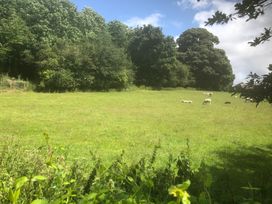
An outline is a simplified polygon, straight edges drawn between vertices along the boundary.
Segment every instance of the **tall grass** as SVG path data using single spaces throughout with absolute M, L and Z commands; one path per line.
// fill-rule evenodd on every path
M 29 91 L 34 89 L 32 84 L 30 82 L 20 79 L 21 78 L 16 79 L 7 75 L 2 74 L 1 76 L 0 74 L 0 91 L 17 90 L 25 91 Z

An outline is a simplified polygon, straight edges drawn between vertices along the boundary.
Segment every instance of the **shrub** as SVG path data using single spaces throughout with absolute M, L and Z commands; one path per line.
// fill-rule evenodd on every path
M 44 91 L 57 92 L 61 92 L 70 91 L 74 90 L 76 86 L 75 81 L 72 74 L 73 73 L 68 70 L 62 69 L 58 70 L 46 70 L 41 73 L 42 80 L 38 88 L 40 90 Z

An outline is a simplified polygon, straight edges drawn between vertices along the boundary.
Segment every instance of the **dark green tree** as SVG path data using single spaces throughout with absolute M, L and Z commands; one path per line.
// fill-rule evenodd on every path
M 209 32 L 205 29 L 201 28 L 193 28 L 183 32 L 177 40 L 179 56 L 179 60 L 183 63 L 189 65 L 190 69 L 191 75 L 195 81 L 193 85 L 198 88 L 212 90 L 228 90 L 231 88 L 234 78 L 231 65 L 223 50 L 214 47 L 214 45 L 219 43 L 218 38 Z
M 101 33 L 97 39 L 92 44 L 96 47 L 92 56 L 95 60 L 91 63 L 94 63 L 94 82 L 92 88 L 95 90 L 104 90 L 115 89 L 120 90 L 128 87 L 132 83 L 133 79 L 133 73 L 131 60 L 129 60 L 126 54 L 123 49 L 117 47 L 112 43 L 110 35 L 107 33 Z
M 12 14 L 6 18 L 0 19 L 0 72 L 8 74 L 13 77 L 20 76 L 24 78 L 32 79 L 36 76 L 33 69 L 33 59 L 34 57 L 31 50 L 33 43 L 33 35 L 28 28 L 25 23 L 17 14 Z
M 38 84 L 39 90 L 50 91 L 93 90 L 107 90 L 111 88 L 121 89 L 126 87 L 131 83 L 133 75 L 131 68 L 132 64 L 125 52 L 124 45 L 128 43 L 122 36 L 110 31 L 113 31 L 115 26 L 116 30 L 122 34 L 124 30 L 124 25 L 118 24 L 111 26 L 113 29 L 106 29 L 108 28 L 103 17 L 98 14 L 90 8 L 86 8 L 79 12 L 73 4 L 66 0 L 0 0 L 0 73 L 5 73 L 13 77 L 21 77 L 25 79 L 29 79 Z M 121 45 L 120 42 L 125 43 Z
M 124 24 L 119 21 L 115 21 L 117 20 L 113 21 L 110 21 L 107 25 L 108 32 L 110 33 L 112 40 L 115 45 L 120 48 L 124 48 L 127 49 L 129 37 L 129 28 Z
M 154 27 L 151 24 L 146 26 L 136 28 L 134 32 L 128 48 L 129 53 L 133 62 L 135 66 L 135 81 L 136 85 L 143 85 L 150 86 L 156 88 L 171 86 L 176 86 L 181 84 L 186 79 L 187 75 L 187 67 L 177 61 L 176 56 L 176 46 L 173 38 L 164 36 L 160 28 Z
M 108 33 L 101 34 L 94 41 L 86 40 L 79 43 L 68 43 L 63 40 L 59 40 L 54 46 L 46 46 L 39 52 L 40 87 L 39 85 L 40 90 L 49 91 L 68 91 L 77 89 L 86 91 L 91 90 L 108 90 L 112 88 L 120 90 L 125 88 L 131 84 L 133 78 L 131 61 L 127 59 L 125 54 L 122 49 L 116 47 L 112 44 L 110 36 Z

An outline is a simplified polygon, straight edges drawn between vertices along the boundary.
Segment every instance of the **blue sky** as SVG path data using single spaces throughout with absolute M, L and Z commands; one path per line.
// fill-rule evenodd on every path
M 129 24 L 134 18 L 134 21 L 139 20 L 148 20 L 153 24 L 162 28 L 165 35 L 177 36 L 187 29 L 193 27 L 197 27 L 198 23 L 194 20 L 195 10 L 188 8 L 184 9 L 179 6 L 176 0 L 139 0 L 135 1 L 115 0 L 71 0 L 77 7 L 79 9 L 89 6 L 105 18 L 106 21 L 117 20 Z
M 225 50 L 226 54 L 230 61 L 236 78 L 234 83 L 238 83 L 245 80 L 246 76 L 251 72 L 261 75 L 268 72 L 268 64 L 272 64 L 272 40 L 257 47 L 250 47 L 248 43 L 262 32 L 265 27 L 272 27 L 272 5 L 267 9 L 264 15 L 255 20 L 246 22 L 246 19 L 238 19 L 229 23 L 224 25 L 204 26 L 204 22 L 218 10 L 228 13 L 234 13 L 234 4 L 238 0 L 200 0 L 200 3 L 196 0 L 110 0 L 69 0 L 76 5 L 79 10 L 85 7 L 90 7 L 102 16 L 107 22 L 113 20 L 118 20 L 132 27 L 140 26 L 144 24 L 151 24 L 160 27 L 165 35 L 170 35 L 176 38 L 183 32 L 188 29 L 194 27 L 201 27 L 205 28 L 219 38 L 220 43 L 217 47 Z

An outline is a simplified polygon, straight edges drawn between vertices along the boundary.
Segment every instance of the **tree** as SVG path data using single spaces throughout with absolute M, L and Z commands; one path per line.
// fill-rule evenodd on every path
M 119 90 L 126 88 L 132 83 L 133 79 L 133 73 L 131 60 L 129 60 L 126 54 L 123 49 L 117 47 L 112 43 L 110 35 L 107 33 L 101 33 L 94 43 L 95 47 L 94 59 L 96 59 L 94 62 L 96 69 L 94 74 L 95 78 L 93 86 L 93 89 L 98 90 L 108 90 L 113 88 Z
M 205 25 L 222 24 L 227 23 L 231 20 L 235 20 L 237 18 L 247 17 L 247 21 L 249 21 L 253 19 L 257 19 L 260 15 L 264 15 L 267 10 L 272 4 L 272 0 L 242 0 L 241 2 L 237 3 L 234 5 L 235 9 L 236 12 L 231 14 L 226 14 L 220 11 L 216 11 L 214 15 L 210 18 L 209 17 Z M 255 38 L 252 42 L 248 43 L 252 46 L 256 46 L 264 42 L 269 40 L 272 36 L 272 28 L 270 27 L 268 28 L 264 28 L 264 32 L 260 34 L 260 36 Z
M 270 103 L 272 103 L 272 64 L 270 64 L 268 68 L 270 72 L 269 73 L 262 76 L 260 76 L 255 73 L 250 73 L 248 77 L 248 81 L 245 83 L 241 83 L 235 86 L 233 95 L 240 92 L 240 96 L 245 99 L 248 98 L 253 99 L 253 100 L 257 105 L 258 106 L 260 102 L 267 100 Z
M 78 12 L 75 6 L 66 0 L 15 0 L 0 0 L 0 74 L 4 73 L 14 77 L 20 77 L 31 80 L 36 83 L 39 90 L 48 91 L 69 91 L 78 89 L 81 90 L 107 90 L 111 88 L 121 89 L 126 87 L 131 83 L 133 75 L 132 70 L 132 64 L 125 52 L 126 50 L 124 42 L 127 44 L 127 39 L 123 42 L 125 35 L 125 29 L 123 24 L 117 22 L 110 24 L 112 29 L 108 29 L 106 24 L 104 18 L 88 7 Z
M 113 42 L 117 47 L 127 49 L 128 43 L 128 32 L 129 28 L 124 24 L 119 21 L 110 21 L 107 25 L 108 32 L 110 33 L 111 37 Z
M 33 35 L 28 28 L 23 20 L 17 14 L 12 14 L 6 18 L 2 18 L 0 21 L 0 72 L 8 74 L 14 77 L 20 76 L 24 78 L 32 79 L 36 76 L 33 69 L 33 64 L 32 62 L 34 57 L 31 51 L 31 47 L 33 43 Z
M 154 27 L 151 25 L 146 25 L 148 26 L 139 27 L 134 30 L 133 36 L 129 44 L 128 51 L 135 66 L 135 81 L 136 85 L 143 85 L 150 86 L 156 88 L 166 87 L 173 86 L 177 86 L 186 76 L 186 71 L 187 67 L 177 61 L 176 56 L 176 52 L 175 43 L 173 38 L 164 36 L 160 28 Z M 182 76 L 180 75 L 185 74 Z
M 123 50 L 114 46 L 108 33 L 100 33 L 99 38 L 98 36 L 92 41 L 86 39 L 79 43 L 70 43 L 60 39 L 54 46 L 46 46 L 40 51 L 39 56 L 40 84 L 39 89 L 45 91 L 56 91 L 60 92 L 73 90 L 77 89 L 85 91 L 92 90 L 108 90 L 112 88 L 120 90 L 126 88 L 132 81 L 132 66 L 131 62 L 127 57 Z
M 195 82 L 194 86 L 198 88 L 212 90 L 229 90 L 233 83 L 234 77 L 230 63 L 223 50 L 215 48 L 214 49 L 214 45 L 219 43 L 218 38 L 209 32 L 205 29 L 201 28 L 193 28 L 188 30 L 181 34 L 177 40 L 179 56 L 179 60 L 183 63 L 189 65 L 189 69 L 193 78 L 194 78 Z
M 44 1 L 38 0 L 19 0 L 15 1 L 11 0 L 1 0 L 0 3 L 1 16 L 0 21 L 0 41 L 1 45 L 0 50 L 0 70 L 2 73 L 6 73 L 13 77 L 21 77 L 35 82 L 39 81 L 38 76 L 38 71 L 39 58 L 38 54 L 46 43 L 48 46 L 52 46 L 60 39 L 64 39 L 67 41 L 74 41 L 79 38 L 79 30 L 76 26 L 78 25 L 77 20 L 78 18 L 76 9 L 69 1 L 63 0 L 57 0 L 59 1 L 51 0 Z
M 101 32 L 105 32 L 106 30 L 106 24 L 104 18 L 100 15 L 94 11 L 90 8 L 84 8 L 78 15 L 79 20 L 79 24 L 78 26 L 80 30 L 83 34 L 85 38 L 92 40 L 96 38 Z

